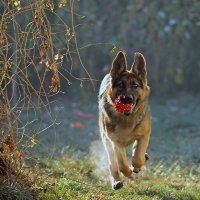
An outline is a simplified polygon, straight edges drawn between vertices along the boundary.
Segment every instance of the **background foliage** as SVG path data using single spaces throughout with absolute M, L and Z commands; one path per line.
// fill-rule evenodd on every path
M 148 1 L 134 0 L 126 0 L 122 2 L 119 0 L 112 1 L 99 0 L 95 1 L 82 1 L 80 10 L 86 17 L 87 26 L 84 25 L 80 32 L 80 38 L 86 46 L 87 43 L 93 44 L 103 42 L 112 43 L 117 50 L 121 49 L 127 52 L 129 61 L 132 61 L 132 56 L 135 51 L 141 51 L 146 56 L 150 81 L 153 90 L 153 94 L 162 95 L 170 95 L 179 92 L 188 92 L 190 93 L 199 91 L 198 86 L 199 84 L 200 70 L 199 52 L 200 42 L 199 34 L 200 30 L 200 16 L 199 12 L 200 6 L 200 2 L 197 0 L 190 1 L 186 0 L 161 1 L 157 0 Z M 92 73 L 97 77 L 102 77 L 105 72 L 108 72 L 112 57 L 110 52 L 111 46 L 102 45 L 100 49 L 98 46 L 89 48 L 84 52 L 87 61 L 87 65 Z
M 199 52 L 200 40 L 199 36 L 200 28 L 200 13 L 199 15 L 200 3 L 198 0 L 174 0 L 169 2 L 158 0 L 153 0 L 148 2 L 139 0 L 126 0 L 122 2 L 119 0 L 112 1 L 98 0 L 88 0 L 86 1 L 75 1 L 74 28 L 71 19 L 69 2 L 65 1 L 41 1 L 41 5 L 47 5 L 46 14 L 50 22 L 52 34 L 51 35 L 54 46 L 55 54 L 59 56 L 63 60 L 58 65 L 60 71 L 63 75 L 61 78 L 62 90 L 76 97 L 78 90 L 81 96 L 82 91 L 80 85 L 84 86 L 83 82 L 89 78 L 95 79 L 94 84 L 98 91 L 99 82 L 105 74 L 109 72 L 110 66 L 115 53 L 119 50 L 125 50 L 127 53 L 127 58 L 131 66 L 133 54 L 136 50 L 143 53 L 147 60 L 149 79 L 153 95 L 162 96 L 168 96 L 179 93 L 188 92 L 192 94 L 198 92 L 200 76 L 200 69 Z M 35 55 L 35 64 L 39 73 L 44 73 L 44 65 L 41 65 L 41 59 L 39 55 Z M 29 21 L 25 21 L 19 12 L 18 19 L 18 24 L 21 28 L 22 34 Z M 29 75 L 31 80 L 34 79 L 34 85 L 38 83 L 32 69 Z M 80 52 L 80 55 L 74 52 L 77 47 Z M 75 87 L 66 87 L 72 83 Z M 21 5 L 26 4 L 26 1 L 21 1 Z M 77 46 L 74 42 L 75 38 L 78 42 Z M 66 54 L 66 49 L 72 54 Z M 49 87 L 48 79 L 45 85 Z M 27 47 L 31 44 L 26 43 Z M 90 83 L 88 87 L 92 88 Z

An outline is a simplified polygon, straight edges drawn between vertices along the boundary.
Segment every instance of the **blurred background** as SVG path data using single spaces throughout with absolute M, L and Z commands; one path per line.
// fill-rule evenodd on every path
M 126 51 L 128 66 L 132 65 L 134 52 L 138 51 L 144 54 L 147 63 L 148 81 L 151 88 L 150 103 L 152 115 L 152 137 L 149 150 L 154 159 L 160 159 L 164 157 L 173 159 L 188 160 L 200 164 L 200 126 L 199 121 L 200 109 L 199 105 L 200 101 L 200 58 L 200 2 L 196 0 L 175 0 L 171 1 L 153 0 L 149 1 L 141 0 L 115 0 L 111 1 L 101 0 L 56 1 L 14 1 L 7 5 L 4 0 L 0 5 L 2 26 L 1 24 L 1 63 L 2 79 L 1 84 L 4 97 L 0 98 L 3 102 L 7 97 L 18 119 L 14 123 L 20 135 L 26 132 L 29 143 L 39 152 L 54 153 L 72 149 L 88 155 L 92 142 L 99 141 L 98 118 L 98 91 L 101 80 L 109 72 L 112 61 L 118 51 Z M 9 11 L 14 14 L 9 19 Z M 9 81 L 4 83 L 6 75 Z M 7 109 L 11 108 L 7 104 Z
M 147 63 L 149 81 L 152 91 L 151 95 L 157 98 L 177 96 L 181 94 L 192 95 L 197 95 L 199 92 L 200 66 L 199 55 L 200 39 L 199 35 L 200 31 L 200 5 L 199 1 L 195 0 L 190 1 L 186 0 L 182 1 L 178 0 L 174 0 L 169 2 L 165 1 L 153 0 L 148 2 L 141 0 L 108 1 L 102 0 L 90 1 L 80 1 L 77 6 L 76 11 L 79 14 L 76 19 L 79 47 L 85 47 L 80 51 L 85 66 L 93 79 L 101 80 L 104 75 L 109 72 L 112 60 L 116 52 L 123 49 L 127 54 L 127 60 L 130 67 L 133 57 L 134 52 L 138 51 L 142 52 L 145 56 Z M 75 74 L 82 78 L 85 75 L 77 63 L 74 67 Z M 64 9 L 58 11 L 59 15 L 64 19 L 67 13 Z M 99 81 L 95 83 L 98 91 Z

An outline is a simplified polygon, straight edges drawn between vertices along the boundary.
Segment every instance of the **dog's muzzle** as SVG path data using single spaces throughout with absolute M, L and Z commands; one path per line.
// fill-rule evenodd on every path
M 131 115 L 136 104 L 136 99 L 131 95 L 120 95 L 119 97 L 122 102 L 125 103 L 131 104 L 131 109 L 128 111 L 123 114 L 127 116 Z
M 122 102 L 125 103 L 133 103 L 134 99 L 132 95 L 120 95 L 119 97 Z

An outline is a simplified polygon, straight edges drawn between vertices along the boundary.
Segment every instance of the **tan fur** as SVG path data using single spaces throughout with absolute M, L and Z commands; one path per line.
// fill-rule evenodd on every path
M 121 171 L 123 175 L 131 179 L 135 179 L 137 178 L 133 173 L 128 164 L 126 153 L 126 147 L 131 144 L 136 144 L 133 148 L 132 165 L 134 167 L 135 171 L 139 171 L 145 163 L 145 153 L 146 153 L 149 141 L 151 129 L 150 118 L 150 113 L 148 107 L 149 86 L 147 85 L 146 74 L 146 63 L 144 58 L 142 54 L 138 53 L 135 54 L 134 62 L 130 71 L 127 70 L 126 62 L 124 54 L 120 51 L 113 62 L 110 74 L 107 74 L 104 78 L 100 87 L 99 98 L 99 124 L 102 141 L 108 155 L 110 173 L 111 177 L 112 185 L 114 189 L 119 189 L 122 185 L 122 180 Z M 138 101 L 132 112 L 130 116 L 126 116 L 122 113 L 117 112 L 114 107 L 114 101 L 118 88 L 118 87 L 113 85 L 115 80 L 121 76 L 121 80 L 126 82 L 127 86 L 126 90 L 127 94 L 131 89 L 127 87 L 132 83 L 129 82 L 133 81 L 136 83 L 142 80 L 142 84 L 137 90 Z M 136 71 L 140 69 L 140 65 L 144 65 L 141 72 L 140 74 Z

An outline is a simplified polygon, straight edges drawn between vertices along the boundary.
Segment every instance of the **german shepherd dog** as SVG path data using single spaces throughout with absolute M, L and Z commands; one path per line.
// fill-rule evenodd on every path
M 148 106 L 148 98 L 150 90 L 149 86 L 147 84 L 146 62 L 144 56 L 138 52 L 134 54 L 134 60 L 130 70 L 128 70 L 125 56 L 123 52 L 119 52 L 113 61 L 110 73 L 105 76 L 101 84 L 99 94 L 99 123 L 101 138 L 108 156 L 110 175 L 113 189 L 120 189 L 123 185 L 123 181 L 121 176 L 121 172 L 125 176 L 133 180 L 137 178 L 137 176 L 133 174 L 140 171 L 146 160 L 148 160 L 148 154 L 146 153 L 149 142 L 151 129 L 150 114 Z M 114 104 L 115 99 L 120 99 L 123 103 L 127 103 L 131 105 L 131 109 L 123 113 L 116 111 Z M 133 144 L 132 162 L 132 169 L 129 167 L 126 155 L 126 147 L 131 144 Z

